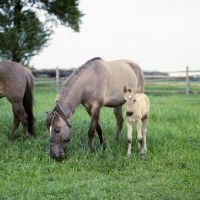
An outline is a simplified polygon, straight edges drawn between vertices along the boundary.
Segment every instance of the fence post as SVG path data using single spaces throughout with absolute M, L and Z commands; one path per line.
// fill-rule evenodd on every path
M 188 65 L 186 68 L 186 95 L 188 95 L 190 90 L 189 76 L 189 74 Z
M 56 91 L 58 94 L 59 90 L 59 70 L 57 66 L 56 68 Z

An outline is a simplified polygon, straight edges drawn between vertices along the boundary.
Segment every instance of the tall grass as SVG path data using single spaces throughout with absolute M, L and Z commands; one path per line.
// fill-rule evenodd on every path
M 200 150 L 200 121 L 199 114 L 200 96 L 196 94 L 186 96 L 185 94 L 167 95 L 149 95 L 151 103 L 151 111 L 148 129 L 147 143 L 148 153 L 144 160 L 141 158 L 137 149 L 136 140 L 133 141 L 131 158 L 126 156 L 127 149 L 126 132 L 126 128 L 124 125 L 119 143 L 115 142 L 116 124 L 112 109 L 104 107 L 101 111 L 101 122 L 107 147 L 106 150 L 102 150 L 96 134 L 94 142 L 95 153 L 90 153 L 87 146 L 87 132 L 89 127 L 90 119 L 82 105 L 78 107 L 72 120 L 73 136 L 69 147 L 66 153 L 66 159 L 61 162 L 57 162 L 49 158 L 49 134 L 46 130 L 45 125 L 46 115 L 45 111 L 51 111 L 54 106 L 54 102 L 56 95 L 55 91 L 47 90 L 35 89 L 35 103 L 34 112 L 36 120 L 36 129 L 38 136 L 35 140 L 32 136 L 25 142 L 22 136 L 22 128 L 20 127 L 16 141 L 10 141 L 12 126 L 12 116 L 11 105 L 7 102 L 5 98 L 0 100 L 0 131 L 1 135 L 0 142 L 1 149 L 0 154 L 0 199 L 17 199 L 21 200 L 26 199 L 136 199 L 199 199 L 200 195 L 200 158 L 199 154 Z M 133 136 L 136 131 L 135 127 Z

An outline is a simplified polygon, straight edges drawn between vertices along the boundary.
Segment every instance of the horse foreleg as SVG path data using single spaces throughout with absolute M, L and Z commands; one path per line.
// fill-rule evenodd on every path
M 128 145 L 127 156 L 130 156 L 131 155 L 131 151 L 132 139 L 132 124 L 126 121 L 127 131 L 127 139 Z
M 142 123 L 141 119 L 138 119 L 136 122 L 137 132 L 137 136 L 138 146 L 138 150 L 141 150 L 142 146 L 142 139 L 143 137 L 141 132 L 142 128 Z
M 99 138 L 100 144 L 103 144 L 104 142 L 104 140 L 102 132 L 102 128 L 100 122 L 100 121 L 99 119 L 96 127 L 96 130 Z M 91 118 L 91 111 L 87 106 L 86 109 L 87 112 L 90 116 Z M 105 149 L 105 146 L 104 147 Z
M 142 134 L 143 134 L 142 146 L 140 154 L 143 156 L 147 153 L 146 139 L 147 131 L 148 118 L 144 119 L 143 122 Z
M 94 106 L 96 107 L 92 107 L 91 112 L 91 120 L 90 127 L 88 133 L 89 140 L 88 142 L 88 146 L 91 152 L 93 152 L 94 151 L 93 146 L 93 142 L 95 130 L 96 129 L 99 122 L 100 110 L 100 106 Z M 103 140 L 103 137 L 102 138 Z
M 123 123 L 122 110 L 122 106 L 117 107 L 113 108 L 117 123 L 117 127 L 116 140 L 119 141 L 119 136 L 121 132 Z

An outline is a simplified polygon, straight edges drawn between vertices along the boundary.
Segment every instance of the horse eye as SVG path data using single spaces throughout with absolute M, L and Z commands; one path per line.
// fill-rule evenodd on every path
M 124 100 L 124 104 L 126 102 L 125 98 Z
M 134 104 L 136 101 L 136 99 L 134 99 Z
M 60 128 L 55 128 L 55 133 L 60 133 Z

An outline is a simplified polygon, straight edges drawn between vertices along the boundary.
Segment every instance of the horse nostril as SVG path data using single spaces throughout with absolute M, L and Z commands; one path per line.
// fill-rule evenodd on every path
M 127 112 L 126 111 L 126 116 L 132 116 L 133 114 L 133 112 L 129 112 L 131 111 Z

